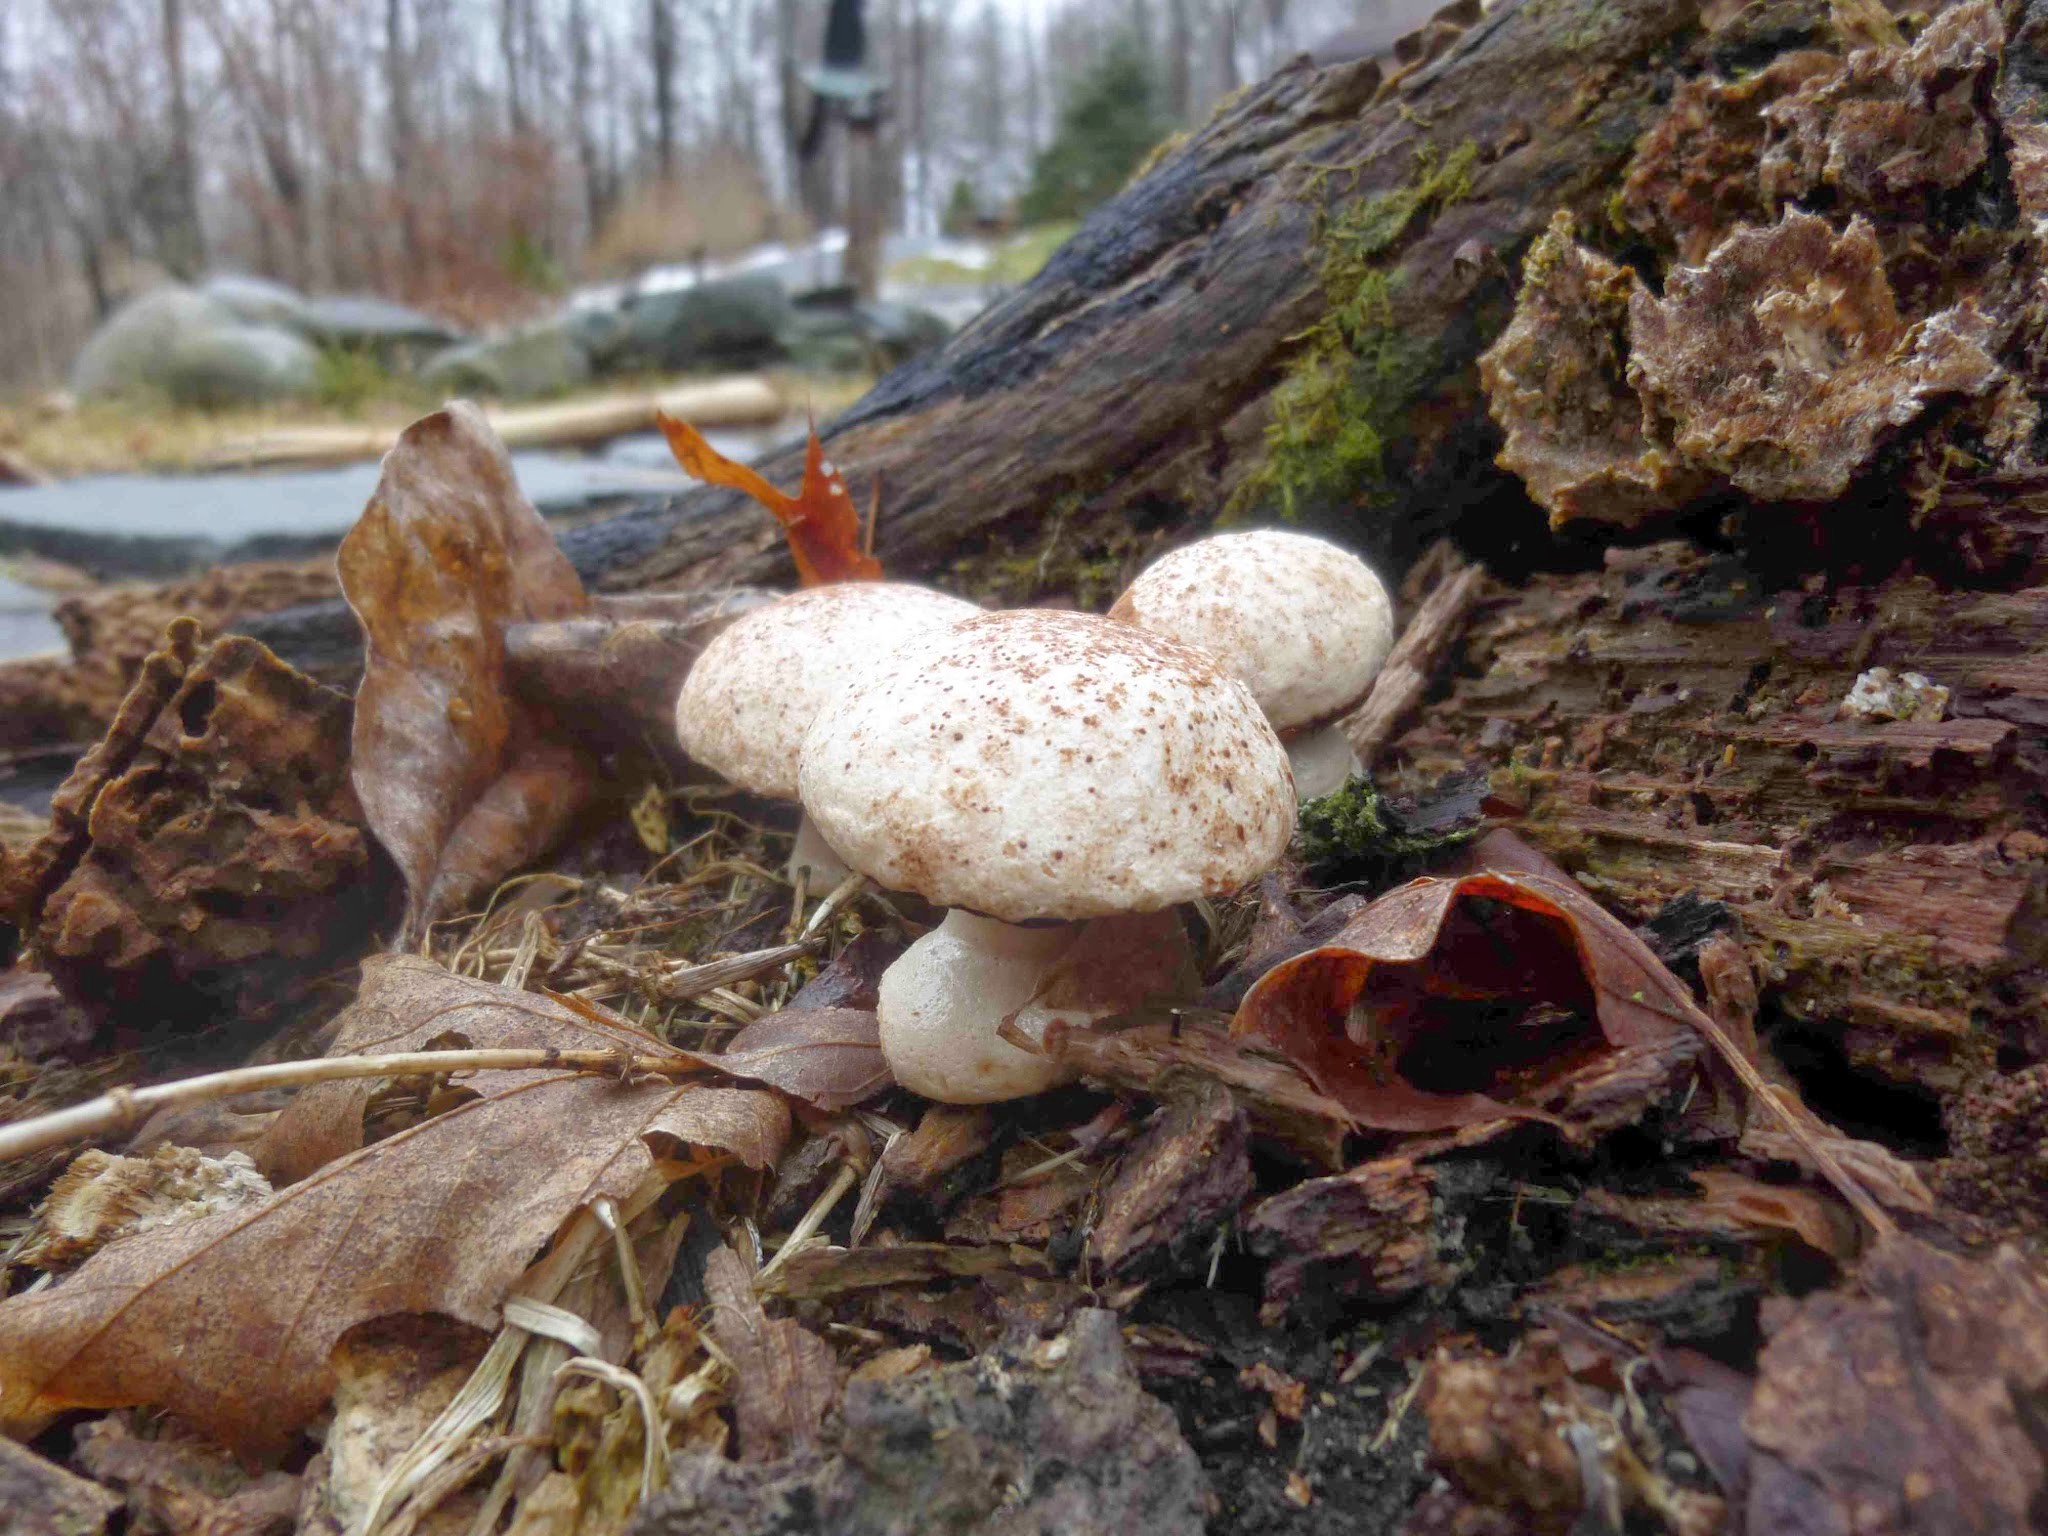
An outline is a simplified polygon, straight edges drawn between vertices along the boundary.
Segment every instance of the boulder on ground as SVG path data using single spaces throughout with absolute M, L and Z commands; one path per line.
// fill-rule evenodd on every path
M 303 294 L 288 285 L 268 279 L 236 273 L 224 273 L 211 276 L 201 286 L 200 292 L 231 310 L 236 318 L 251 324 L 283 327 L 304 334 L 310 331 L 308 301 Z
M 205 406 L 264 403 L 310 395 L 317 386 L 317 354 L 308 343 L 288 329 L 246 323 L 223 301 L 184 286 L 168 286 L 145 293 L 122 307 L 90 339 L 73 365 L 72 387 L 82 399 L 161 398 L 177 404 Z
M 180 337 L 172 352 L 168 392 L 175 403 L 211 408 L 308 398 L 319 388 L 319 353 L 302 335 L 275 325 L 232 324 Z
M 445 395 L 524 399 L 560 394 L 590 381 L 593 361 L 566 321 L 553 321 L 500 336 L 461 344 L 437 355 L 422 373 L 426 383 Z
M 784 334 L 790 323 L 791 305 L 780 283 L 769 277 L 749 276 L 704 283 L 674 291 L 641 295 L 630 301 L 625 312 L 627 336 L 621 362 L 626 366 L 673 370 L 754 368 L 780 360 L 785 355 Z
M 559 322 L 564 331 L 588 356 L 593 367 L 599 374 L 612 372 L 624 362 L 630 347 L 630 335 L 625 317 L 619 309 L 609 306 L 565 311 Z
M 927 309 L 890 301 L 860 301 L 849 288 L 826 288 L 797 298 L 783 339 L 789 361 L 799 367 L 820 372 L 884 371 L 943 344 L 951 332 L 945 320 Z
M 371 353 L 390 366 L 410 366 L 446 347 L 464 339 L 464 333 L 431 316 L 403 304 L 372 295 L 331 295 L 308 300 L 305 323 L 309 335 L 322 345 Z

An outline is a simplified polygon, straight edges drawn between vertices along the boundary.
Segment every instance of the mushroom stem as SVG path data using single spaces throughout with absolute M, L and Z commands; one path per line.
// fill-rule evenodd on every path
M 1006 1021 L 1036 1042 L 1055 1021 L 1075 1029 L 1155 1000 L 1184 994 L 1195 981 L 1193 957 L 1184 927 L 1175 911 L 1111 915 L 1078 922 L 1020 926 L 955 908 L 940 925 L 911 946 L 881 978 L 878 1017 L 881 1049 L 898 1083 L 940 1103 L 984 1103 L 1037 1094 L 1068 1079 L 1072 1073 L 1041 1054 L 1014 1047 L 999 1031 Z
M 799 871 L 806 871 L 806 886 L 814 893 L 828 891 L 844 881 L 851 871 L 827 842 L 807 812 L 801 818 L 787 868 L 787 874 L 792 886 L 796 883 Z
M 1293 772 L 1298 800 L 1305 801 L 1336 792 L 1353 775 L 1361 771 L 1361 766 L 1348 738 L 1339 724 L 1334 722 L 1310 728 L 1285 740 L 1285 745 Z
M 899 1084 L 933 1100 L 952 1103 L 994 1102 L 1038 1093 L 1060 1082 L 1066 1074 L 1047 1057 L 1020 1050 L 1000 1037 L 997 1030 L 1007 1016 L 1029 1037 L 1039 1040 L 1055 1018 L 1077 1025 L 1097 1016 L 1085 1010 L 1037 1007 L 1057 966 L 1083 930 L 1079 923 L 1024 927 L 952 908 L 939 926 L 915 942 L 881 977 L 878 1009 L 879 1037 L 884 1056 Z

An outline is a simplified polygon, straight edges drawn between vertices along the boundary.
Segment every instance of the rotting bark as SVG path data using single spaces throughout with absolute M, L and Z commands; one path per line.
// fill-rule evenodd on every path
M 2004 1057 L 2034 1061 L 2047 1049 L 2037 1004 L 2048 975 L 2048 754 L 2040 729 L 2048 717 L 2048 588 L 1961 590 L 1909 572 L 1870 586 L 1780 586 L 1728 557 L 1672 544 L 1610 551 L 1603 572 L 1549 578 L 1485 598 L 1471 622 L 1456 684 L 1388 749 L 1382 777 L 1396 788 L 1474 764 L 1491 765 L 1496 797 L 1519 808 L 1518 831 L 1561 861 L 1606 905 L 1640 922 L 1680 896 L 1722 903 L 1736 916 L 1780 1028 L 1816 1049 L 1841 1049 L 1853 1066 L 1942 1099 L 1986 1078 Z M 1920 673 L 1951 691 L 1945 719 L 1865 720 L 1841 708 L 1860 674 L 1876 666 Z M 2041 518 L 2048 483 L 2027 480 L 1957 492 L 1934 515 L 1985 536 Z
M 1501 510 L 1534 532 L 1520 489 L 1490 462 L 1499 437 L 1480 407 L 1473 361 L 1508 320 L 1508 273 L 1561 205 L 1587 215 L 1604 203 L 1672 85 L 1734 55 L 1748 65 L 1821 35 L 1825 10 L 1801 4 L 1757 8 L 1711 33 L 1692 0 L 1512 0 L 1457 33 L 1455 20 L 1437 23 L 1421 60 L 1386 78 L 1371 60 L 1318 69 L 1300 60 L 1228 101 L 1201 130 L 1091 218 L 1033 281 L 975 321 L 940 352 L 897 370 L 825 430 L 826 451 L 855 487 L 883 486 L 879 555 L 892 574 L 911 576 L 953 569 L 968 587 L 999 585 L 1014 565 L 1013 600 L 1076 585 L 1075 566 L 1120 568 L 1156 529 L 1214 518 L 1263 464 L 1271 395 L 1330 304 L 1320 267 L 1337 228 L 1387 310 L 1372 342 L 1385 353 L 1373 409 L 1385 459 L 1366 497 L 1313 512 L 1380 556 L 1402 562 L 1473 514 Z M 737 492 L 708 487 L 566 530 L 562 546 L 588 584 L 602 590 L 788 581 L 790 562 L 778 529 Z M 338 605 L 310 605 L 262 621 L 254 630 L 282 655 L 324 677 L 321 654 L 354 641 Z M 792 486 L 801 474 L 800 448 L 759 465 L 770 480 Z M 1426 199 L 1416 191 L 1431 171 L 1470 159 L 1468 172 Z

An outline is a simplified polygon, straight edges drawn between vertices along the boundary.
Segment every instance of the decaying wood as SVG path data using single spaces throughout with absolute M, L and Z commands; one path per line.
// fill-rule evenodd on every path
M 1454 563 L 1416 611 L 1358 709 L 1341 723 L 1360 763 L 1370 766 L 1389 737 L 1421 700 L 1443 658 L 1453 646 L 1485 581 L 1483 570 L 1453 557 Z
M 1469 193 L 1431 221 L 1420 217 L 1385 256 L 1404 341 L 1434 355 L 1387 437 L 1406 441 L 1389 479 L 1411 481 L 1408 511 L 1432 507 L 1431 471 L 1493 478 L 1484 454 L 1437 465 L 1454 425 L 1439 414 L 1447 399 L 1475 399 L 1468 366 L 1505 310 L 1505 292 L 1476 293 L 1459 251 L 1473 244 L 1509 265 L 1559 207 L 1603 200 L 1671 79 L 1665 66 L 1701 36 L 1698 6 L 1654 0 L 1510 0 L 1391 84 L 1371 60 L 1318 70 L 1301 60 L 1226 103 L 1199 132 L 1091 218 L 1033 282 L 976 321 L 939 353 L 894 373 L 829 428 L 826 450 L 855 485 L 879 474 L 886 492 L 879 553 L 893 572 L 926 571 L 984 532 L 1041 526 L 1064 498 L 1080 497 L 1087 518 L 1138 518 L 1146 508 L 1212 516 L 1260 456 L 1267 392 L 1322 309 L 1314 235 L 1323 212 L 1411 185 L 1420 153 L 1446 159 L 1468 144 L 1478 153 Z M 566 543 L 587 578 L 603 588 L 637 587 L 672 579 L 753 581 L 783 577 L 788 561 L 776 531 L 733 492 L 702 492 L 571 533 Z M 801 456 L 792 450 L 761 466 L 780 485 L 795 482 Z M 1435 517 L 1403 516 L 1404 537 L 1433 537 Z
M 1390 781 L 1414 784 L 1475 762 L 1492 765 L 1497 796 L 1520 807 L 1519 832 L 1557 858 L 1609 907 L 1641 921 L 1680 895 L 1722 902 L 1734 913 L 1780 1023 L 1837 1042 L 1856 1066 L 1939 1095 L 1954 1092 L 1994 1070 L 2001 1047 L 2038 1050 L 2038 999 L 2048 976 L 2048 831 L 2041 812 L 2048 762 L 2040 727 L 2048 718 L 2048 589 L 1967 590 L 1908 573 L 1870 587 L 1791 586 L 1686 545 L 1610 551 L 1602 572 L 1548 577 L 1483 601 L 1467 638 L 1456 685 L 1391 745 Z M 1874 666 L 1920 673 L 1951 692 L 1942 718 L 1863 719 L 1844 707 L 1859 675 Z M 1943 504 L 1939 517 L 1980 526 L 1994 506 L 2005 524 L 2041 514 L 2048 486 L 2028 481 L 1972 490 Z

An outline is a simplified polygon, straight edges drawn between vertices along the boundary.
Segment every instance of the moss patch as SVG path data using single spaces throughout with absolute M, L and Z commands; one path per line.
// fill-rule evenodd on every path
M 1291 519 L 1310 503 L 1370 498 L 1383 474 L 1385 449 L 1396 413 L 1437 363 L 1434 345 L 1406 333 L 1394 318 L 1401 284 L 1386 259 L 1417 225 L 1468 195 L 1478 150 L 1470 141 L 1445 156 L 1428 146 L 1418 151 L 1410 179 L 1400 186 L 1319 214 L 1315 237 L 1326 309 L 1273 394 L 1262 462 L 1235 494 L 1230 509 L 1233 515 L 1270 502 Z M 1318 193 L 1330 173 L 1325 172 L 1311 186 Z
M 992 539 L 988 545 L 951 563 L 947 586 L 990 608 L 1018 607 L 1056 596 L 1086 611 L 1104 611 L 1120 593 L 1149 543 L 1142 531 L 1122 520 L 1088 516 L 1088 499 L 1077 491 L 1058 496 L 1046 516 L 1019 540 Z

